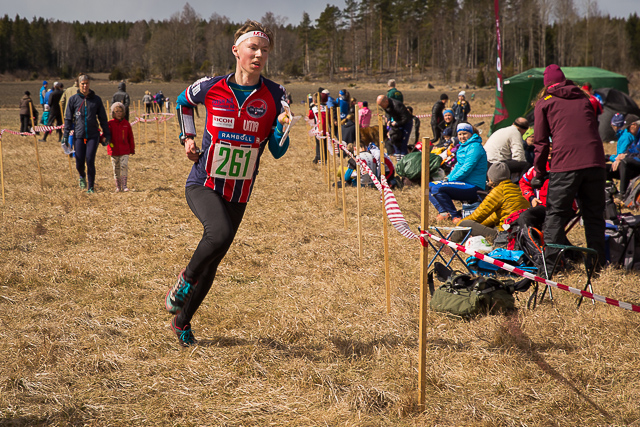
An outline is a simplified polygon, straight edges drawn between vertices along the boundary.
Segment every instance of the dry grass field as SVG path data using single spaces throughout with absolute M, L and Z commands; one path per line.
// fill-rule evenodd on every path
M 611 306 L 587 301 L 576 311 L 576 297 L 559 290 L 534 311 L 526 308 L 527 293 L 520 296 L 517 313 L 463 321 L 427 312 L 427 405 L 422 412 L 417 405 L 419 245 L 390 229 L 391 314 L 385 308 L 381 207 L 376 191 L 362 190 L 364 257 L 358 256 L 355 188 L 347 188 L 348 228 L 343 227 L 343 215 L 313 159 L 303 121 L 293 129 L 290 151 L 277 162 L 266 152 L 243 225 L 192 325 L 200 345 L 182 349 L 171 331 L 162 298 L 198 243 L 203 230 L 184 200 L 184 183 L 190 167 L 169 121 L 167 142 L 152 123 L 130 160 L 130 193 L 113 194 L 111 164 L 104 148 L 98 150 L 96 195 L 81 192 L 55 137 L 38 145 L 44 186 L 40 187 L 33 138 L 5 134 L 2 139 L 6 201 L 0 208 L 0 426 L 143 426 L 158 425 L 203 426 L 459 426 L 640 425 L 640 315 Z M 593 282 L 596 293 L 640 304 L 639 275 L 609 268 Z M 17 105 L 25 84 L 1 83 L 0 128 L 19 129 Z M 417 113 L 427 113 L 443 88 L 427 91 L 423 85 L 398 85 Z M 420 188 L 412 187 L 396 192 L 399 204 L 414 231 L 419 223 Z M 475 90 L 474 113 L 491 113 L 493 90 Z M 353 97 L 373 103 L 384 84 L 350 88 Z M 319 84 L 290 84 L 295 102 Z M 107 100 L 115 90 L 115 84 L 97 81 L 92 87 Z M 558 277 L 564 284 L 581 287 L 578 273 Z M 161 86 L 165 94 L 173 97 L 183 85 Z M 580 226 L 570 236 L 575 243 L 584 242 Z M 133 95 L 147 87 L 129 85 Z M 339 85 L 323 85 L 336 93 Z M 458 87 L 446 91 L 455 96 Z M 293 111 L 304 112 L 298 103 Z

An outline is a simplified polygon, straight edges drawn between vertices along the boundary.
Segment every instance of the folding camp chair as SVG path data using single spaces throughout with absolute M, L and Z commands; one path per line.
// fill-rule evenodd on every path
M 585 271 L 586 279 L 584 290 L 593 293 L 593 287 L 591 281 L 598 262 L 598 254 L 596 250 L 589 248 L 556 244 L 545 244 L 543 247 L 543 266 L 546 278 L 551 280 L 558 266 L 563 254 L 567 252 L 572 252 L 580 254 Z M 559 250 L 554 262 L 550 269 L 546 261 L 548 249 Z M 544 295 L 548 292 L 550 301 L 553 297 L 551 286 L 545 284 L 545 290 L 541 293 L 539 301 L 540 303 L 544 300 Z M 530 299 L 529 304 L 533 303 L 534 309 L 538 301 L 537 300 L 538 284 L 537 281 Z M 577 308 L 579 308 L 584 297 L 582 295 L 577 304 Z M 595 305 L 595 299 L 591 302 Z
M 428 265 L 429 269 L 438 257 L 449 267 L 451 263 L 456 258 L 461 262 L 470 273 L 472 272 L 461 257 L 456 249 L 450 248 L 453 252 L 448 260 L 443 255 L 443 250 L 447 245 L 427 239 L 428 244 L 430 245 L 435 252 Z M 449 240 L 455 231 L 464 231 L 464 237 L 460 243 L 462 246 L 471 235 L 471 227 L 452 227 L 430 226 L 429 228 L 436 231 L 443 239 Z M 448 231 L 446 236 L 442 233 Z M 436 245 L 440 245 L 437 248 Z

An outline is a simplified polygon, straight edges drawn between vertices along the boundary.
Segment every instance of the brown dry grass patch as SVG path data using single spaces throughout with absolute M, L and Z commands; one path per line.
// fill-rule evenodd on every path
M 111 165 L 104 149 L 98 150 L 96 195 L 81 193 L 55 138 L 39 145 L 45 185 L 41 190 L 34 162 L 33 139 L 5 135 L 3 139 L 6 197 L 0 228 L 0 425 L 218 425 L 223 426 L 262 425 L 638 425 L 640 392 L 639 358 L 640 319 L 636 313 L 588 301 L 577 311 L 574 296 L 557 290 L 554 299 L 529 312 L 522 295 L 517 313 L 459 321 L 429 311 L 427 338 L 427 408 L 421 413 L 417 406 L 419 246 L 390 230 L 392 311 L 386 315 L 379 197 L 373 190 L 363 191 L 362 204 L 365 256 L 358 258 L 354 189 L 347 189 L 349 227 L 344 230 L 341 211 L 321 177 L 301 122 L 294 131 L 291 151 L 277 162 L 267 153 L 245 219 L 212 289 L 192 324 L 201 345 L 182 350 L 170 330 L 161 299 L 199 241 L 201 227 L 184 202 L 183 188 L 189 165 L 174 137 L 166 144 L 150 125 L 150 143 L 138 142 L 137 154 L 130 159 L 132 193 L 112 194 Z M 595 292 L 638 304 L 638 275 L 609 269 L 594 282 Z M 419 224 L 420 189 L 410 188 L 395 193 L 413 229 Z M 17 129 L 17 110 L 2 110 L 0 128 Z M 566 285 L 580 286 L 578 274 L 563 276 Z M 433 100 L 416 101 L 418 112 L 428 111 Z M 580 243 L 582 230 L 578 228 L 571 237 Z M 301 94 L 314 88 L 298 87 Z

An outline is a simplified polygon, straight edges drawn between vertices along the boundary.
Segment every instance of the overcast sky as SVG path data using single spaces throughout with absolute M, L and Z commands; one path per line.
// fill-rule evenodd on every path
M 161 20 L 170 18 L 172 14 L 181 11 L 186 2 L 171 0 L 109 0 L 81 2 L 76 0 L 0 0 L 0 15 L 8 14 L 12 19 L 17 14 L 26 18 L 40 17 L 68 21 L 135 21 L 145 19 Z M 224 1 L 220 0 L 190 0 L 189 3 L 202 18 L 208 19 L 214 13 L 227 17 L 234 22 L 243 22 L 249 18 L 258 20 L 268 11 L 287 19 L 284 23 L 296 25 L 301 21 L 303 12 L 307 12 L 314 22 L 328 3 L 344 8 L 344 1 L 273 0 L 269 1 L 259 0 Z M 633 12 L 640 14 L 640 0 L 597 0 L 601 14 L 627 18 Z M 585 0 L 573 0 L 581 12 Z

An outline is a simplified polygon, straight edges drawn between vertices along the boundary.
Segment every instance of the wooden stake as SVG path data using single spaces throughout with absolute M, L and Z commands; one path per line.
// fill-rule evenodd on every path
M 143 116 L 144 116 L 144 141 L 146 145 L 148 142 L 148 124 L 147 120 L 149 116 L 147 115 L 146 110 L 146 103 L 145 106 L 145 112 Z
M 166 145 L 167 141 L 167 120 L 165 120 L 163 121 L 164 129 L 164 142 Z M 165 118 L 168 118 L 168 116 L 165 116 Z
M 326 138 L 325 140 L 326 144 L 325 149 L 326 147 L 325 155 L 326 161 L 325 170 L 326 178 L 329 183 L 329 192 L 330 190 L 330 170 L 329 155 L 330 137 L 330 133 L 333 127 L 333 120 L 331 108 L 327 107 L 326 122 Z
M 138 121 L 137 126 L 138 124 L 137 134 L 138 132 L 138 138 L 139 144 L 142 140 L 141 139 L 141 130 L 142 122 Z M 137 117 L 139 118 L 141 117 L 141 113 L 140 108 L 141 102 L 139 99 L 137 102 Z
M 42 189 L 43 189 L 43 180 L 42 176 L 39 156 L 38 143 L 36 134 L 35 133 L 33 134 L 35 147 L 37 164 L 38 168 L 40 184 Z M 33 105 L 31 101 L 29 104 L 32 127 L 33 128 L 35 128 L 35 125 L 33 117 L 34 116 L 33 111 Z
M 419 404 L 422 409 L 425 405 L 426 393 L 426 323 L 427 312 L 428 286 L 427 278 L 428 254 L 428 246 L 421 246 L 420 293 L 419 320 Z M 421 230 L 427 230 L 429 222 L 429 139 L 424 136 L 422 146 L 422 163 L 421 186 L 422 195 L 421 216 Z
M 5 203 L 5 195 L 4 180 L 3 161 L 2 140 L 2 139 L 0 134 L 0 181 L 2 192 L 2 198 L 3 206 Z
M 159 126 L 158 117 L 159 107 L 158 103 L 156 103 L 152 105 L 154 105 L 154 109 L 156 128 L 156 142 L 159 142 Z
M 178 109 L 174 110 L 174 116 L 173 116 L 176 134 L 175 135 L 176 139 L 180 133 L 180 127 L 178 121 Z
M 308 117 L 310 109 L 310 106 L 309 99 L 307 96 L 306 101 L 306 117 Z M 308 131 L 307 134 L 307 140 L 311 148 L 313 149 L 313 143 L 311 138 L 311 134 L 310 136 Z M 312 126 L 310 123 L 309 125 L 309 130 L 313 129 L 312 128 Z
M 388 219 L 385 205 L 384 190 L 383 188 L 382 206 L 383 234 L 384 258 L 385 282 L 385 290 L 386 298 L 387 314 L 390 314 L 391 308 L 390 268 L 389 257 L 388 226 Z M 378 106 L 378 121 L 379 133 L 380 155 L 380 173 L 381 179 L 385 174 L 385 149 L 382 130 L 382 122 L 380 119 L 381 110 Z
M 343 210 L 344 226 L 346 231 L 348 228 L 347 214 L 346 203 L 345 188 L 346 184 L 344 178 L 345 173 L 343 157 L 343 150 L 339 148 L 340 162 L 340 178 L 342 190 L 342 200 Z M 340 125 L 338 128 L 338 135 L 339 143 L 341 144 L 343 143 L 342 134 L 342 129 Z
M 362 233 L 361 210 L 361 170 L 359 162 L 356 160 L 357 189 L 357 215 L 358 231 L 359 253 L 360 258 L 364 257 L 363 256 L 363 238 Z M 359 126 L 356 126 L 356 142 L 354 152 L 356 159 L 358 158 L 360 150 L 360 133 Z M 359 108 L 357 104 L 355 107 L 355 116 L 357 117 L 359 112 Z
M 331 169 L 331 163 L 330 159 L 331 153 L 332 154 L 330 150 L 333 150 L 333 139 L 332 141 L 333 133 L 333 110 L 332 106 L 327 108 L 329 118 L 330 116 L 329 122 L 331 125 L 327 130 L 327 175 L 328 191 L 331 192 L 331 182 L 332 178 Z
M 325 149 L 326 145 L 326 132 L 324 132 L 324 126 L 326 119 L 326 106 L 319 105 L 318 112 L 318 127 L 321 137 L 324 136 L 325 138 L 319 138 L 320 152 L 321 171 L 323 178 L 323 183 L 326 178 L 324 171 L 325 163 L 326 151 Z M 322 111 L 323 107 L 325 111 L 325 120 L 323 120 L 322 115 Z
M 336 162 L 337 153 L 335 153 L 335 148 L 336 146 L 333 140 L 334 140 L 334 132 L 332 128 L 332 145 L 331 145 L 333 152 L 332 150 L 333 168 L 334 173 L 335 193 L 335 199 L 336 207 L 340 206 L 339 205 L 338 198 L 338 181 L 337 160 Z M 337 127 L 341 128 L 340 123 Z

